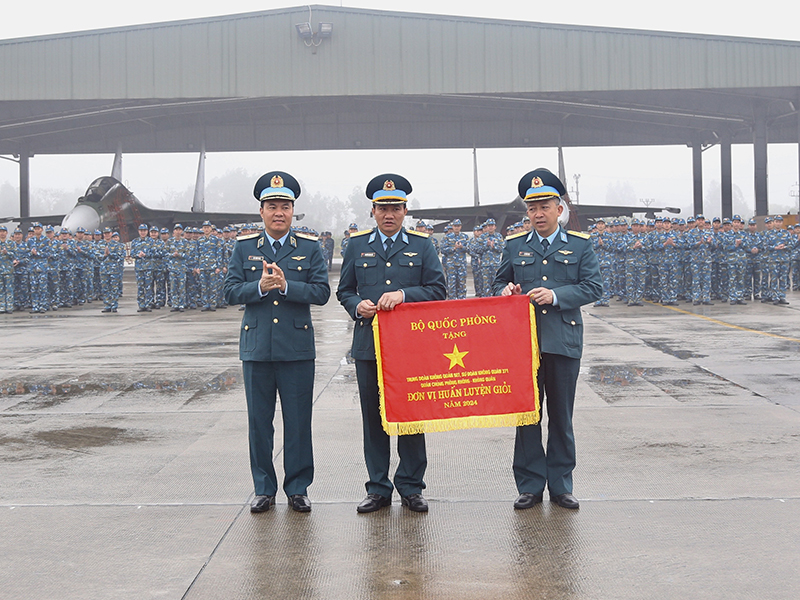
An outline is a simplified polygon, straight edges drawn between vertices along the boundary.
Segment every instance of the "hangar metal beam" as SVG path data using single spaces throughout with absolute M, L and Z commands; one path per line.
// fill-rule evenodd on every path
M 755 216 L 765 216 L 769 214 L 768 191 L 768 148 L 766 114 L 764 103 L 755 103 L 755 113 L 753 140 L 754 160 Z
M 732 217 L 733 213 L 732 174 L 732 148 L 730 135 L 726 134 L 722 136 L 720 148 L 721 172 L 721 209 L 722 217 Z

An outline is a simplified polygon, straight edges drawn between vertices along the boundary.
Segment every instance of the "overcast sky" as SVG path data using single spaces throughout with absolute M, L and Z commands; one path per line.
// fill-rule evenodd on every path
M 786 0 L 763 0 L 741 12 L 729 2 L 676 0 L 666 3 L 645 5 L 630 0 L 529 2 L 523 0 L 461 1 L 433 0 L 361 0 L 329 3 L 338 6 L 414 12 L 557 23 L 777 39 L 800 40 L 800 30 Z M 255 175 L 276 168 L 290 171 L 304 181 L 308 192 L 344 196 L 376 174 L 387 171 L 401 172 L 413 182 L 416 196 L 424 207 L 472 202 L 472 150 L 361 151 L 286 153 L 208 154 L 206 181 L 239 165 Z M 283 8 L 299 4 L 269 0 L 244 0 L 175 2 L 132 0 L 122 3 L 95 0 L 45 1 L 5 3 L 0 21 L 0 39 L 22 37 Z M 574 187 L 573 174 L 580 174 L 581 201 L 604 204 L 609 185 L 628 182 L 638 198 L 654 198 L 658 204 L 691 206 L 691 151 L 684 147 L 661 148 L 564 148 L 569 188 Z M 539 165 L 557 170 L 556 149 L 515 149 L 511 150 L 478 150 L 481 203 L 506 201 L 514 196 L 518 177 Z M 194 183 L 197 155 L 173 154 L 169 155 L 125 155 L 123 178 L 145 204 L 172 190 L 182 190 Z M 110 172 L 112 156 L 38 156 L 31 160 L 32 188 L 84 189 L 93 178 Z M 797 145 L 770 145 L 769 194 L 771 204 L 798 205 L 789 195 L 798 178 Z M 734 183 L 742 192 L 748 204 L 753 205 L 753 163 L 751 146 L 733 147 Z M 704 184 L 707 188 L 720 179 L 718 148 L 704 152 Z M 18 166 L 0 159 L 0 181 L 18 185 Z M 720 209 L 710 206 L 706 213 L 717 214 Z

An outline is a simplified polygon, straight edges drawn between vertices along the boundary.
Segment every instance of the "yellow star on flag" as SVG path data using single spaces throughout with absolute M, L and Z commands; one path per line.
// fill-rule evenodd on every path
M 457 345 L 458 344 L 454 344 L 454 348 L 452 353 L 444 353 L 444 356 L 450 359 L 450 365 L 448 370 L 452 370 L 454 366 L 458 365 L 465 369 L 463 359 L 470 351 L 459 352 Z

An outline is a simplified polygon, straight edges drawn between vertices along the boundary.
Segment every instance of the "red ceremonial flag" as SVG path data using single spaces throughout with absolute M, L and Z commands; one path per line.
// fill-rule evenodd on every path
M 392 311 L 379 311 L 373 322 L 383 427 L 389 436 L 480 427 L 514 426 L 538 423 L 540 403 L 536 381 L 539 359 L 534 310 L 527 295 L 401 304 Z

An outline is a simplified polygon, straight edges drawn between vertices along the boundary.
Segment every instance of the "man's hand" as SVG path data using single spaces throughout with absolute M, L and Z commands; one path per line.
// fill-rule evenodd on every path
M 527 294 L 531 299 L 532 302 L 538 305 L 553 304 L 553 295 L 552 290 L 542 287 L 531 289 Z
M 403 302 L 403 295 L 402 291 L 398 290 L 397 291 L 387 292 L 382 295 L 378 302 L 377 307 L 378 310 L 393 310 L 395 307 Z
M 274 289 L 277 289 L 282 292 L 286 290 L 286 280 L 283 272 L 277 264 L 273 263 L 268 263 L 262 260 L 262 267 L 263 265 L 262 275 L 260 279 L 260 290 L 265 294 Z
M 520 284 L 514 284 L 513 282 L 509 282 L 506 286 L 501 292 L 501 296 L 521 295 L 521 288 Z
M 363 318 L 370 318 L 374 316 L 377 311 L 377 307 L 372 301 L 368 299 L 364 299 L 357 305 L 357 309 L 356 311 L 359 316 Z

